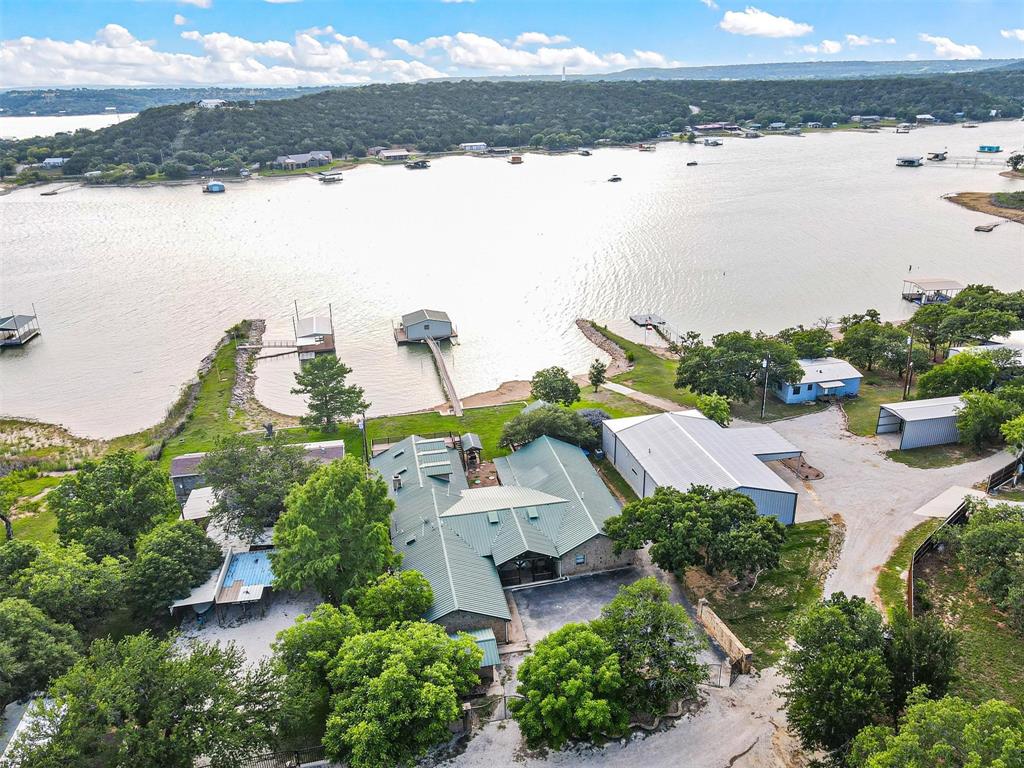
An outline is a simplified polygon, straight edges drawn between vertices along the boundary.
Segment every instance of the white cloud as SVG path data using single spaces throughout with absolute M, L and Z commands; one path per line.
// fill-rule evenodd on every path
M 267 3 L 272 4 L 291 4 L 295 3 L 302 2 L 302 0 L 263 0 Z
M 155 49 L 153 44 L 136 38 L 121 25 L 109 24 L 97 32 L 94 41 L 62 41 L 45 38 L 24 37 L 0 42 L 0 67 L 8 86 L 171 85 L 197 84 L 306 85 L 354 84 L 378 81 L 410 81 L 443 75 L 439 70 L 424 62 L 373 57 L 372 51 L 358 51 L 359 57 L 353 56 L 342 42 L 322 42 L 308 31 L 296 33 L 293 41 L 254 41 L 221 32 L 204 34 L 194 31 L 183 31 L 181 37 L 200 46 L 201 54 L 164 52 Z
M 177 1 L 183 4 L 190 5 L 200 8 L 207 9 L 212 7 L 212 0 L 179 0 Z
M 799 37 L 813 32 L 813 26 L 805 23 L 796 22 L 788 18 L 771 14 L 749 5 L 743 12 L 727 11 L 724 15 L 719 25 L 724 31 L 734 34 L 774 38 Z
M 1000 30 L 1000 33 L 1003 38 L 1009 39 L 1013 39 L 1024 42 L 1024 28 L 1017 28 L 1015 29 L 1004 29 Z
M 407 54 L 416 58 L 423 58 L 426 54 L 426 49 L 420 46 L 414 44 L 407 40 L 400 38 L 396 38 L 392 40 L 392 44 L 400 50 Z
M 976 59 L 982 57 L 982 52 L 979 47 L 969 44 L 959 44 L 946 37 L 938 36 L 922 33 L 918 35 L 919 41 L 934 45 L 934 55 L 941 59 Z
M 716 0 L 698 0 L 707 7 L 712 10 L 718 10 L 719 7 L 715 1 Z
M 173 23 L 177 26 L 182 26 L 188 24 L 189 20 L 184 16 L 180 14 L 175 14 L 173 18 Z
M 825 39 L 821 41 L 820 48 L 822 53 L 829 54 L 836 54 L 842 50 L 842 44 L 839 42 Z
M 515 38 L 514 45 L 520 47 L 538 45 L 554 45 L 563 44 L 569 42 L 570 38 L 564 35 L 549 35 L 539 32 L 525 32 L 520 34 Z
M 863 35 L 848 34 L 844 37 L 849 48 L 860 47 L 864 47 L 879 44 L 895 44 L 897 39 L 890 37 L 885 39 Z

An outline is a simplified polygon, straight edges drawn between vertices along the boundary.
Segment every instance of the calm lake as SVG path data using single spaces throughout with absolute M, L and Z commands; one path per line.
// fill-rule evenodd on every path
M 98 115 L 32 116 L 0 116 L 0 137 L 22 139 L 37 136 L 51 136 L 59 132 L 72 132 L 81 128 L 96 130 L 135 117 L 137 113 L 107 113 Z
M 1004 122 L 973 129 L 935 126 L 906 135 L 841 133 L 726 141 L 720 148 L 662 143 L 654 153 L 604 148 L 590 157 L 527 155 L 523 166 L 511 166 L 502 159 L 452 158 L 435 161 L 428 171 L 368 166 L 345 174 L 344 182 L 327 186 L 307 178 L 267 179 L 229 185 L 226 195 L 202 195 L 198 186 L 74 190 L 47 198 L 30 188 L 0 198 L 0 306 L 4 312 L 37 309 L 43 334 L 22 351 L 0 356 L 0 412 L 64 424 L 77 433 L 104 438 L 154 424 L 225 328 L 245 317 L 266 317 L 269 339 L 289 337 L 293 299 L 303 311 L 333 309 L 340 358 L 352 366 L 377 415 L 428 407 L 444 399 L 427 350 L 395 347 L 390 323 L 402 314 L 424 306 L 449 312 L 459 329 L 461 343 L 448 352 L 459 394 L 468 395 L 555 363 L 581 373 L 596 353 L 574 326 L 576 317 L 589 317 L 636 336 L 627 315 L 655 311 L 682 329 L 716 332 L 744 328 L 769 330 L 874 307 L 893 320 L 911 313 L 898 295 L 906 273 L 988 283 L 1007 290 L 1024 288 L 1024 227 L 1010 222 L 985 235 L 972 229 L 992 219 L 941 200 L 944 192 L 1024 189 L 1024 182 L 999 177 L 995 166 L 972 167 L 954 162 L 920 168 L 896 168 L 895 157 L 949 148 L 951 158 L 975 158 L 979 143 L 1015 148 L 1024 144 L 1024 123 Z M 258 396 L 273 409 L 298 413 L 303 405 L 288 394 L 297 361 L 285 358 L 259 364 Z M 618 185 L 605 181 L 615 172 L 624 178 Z

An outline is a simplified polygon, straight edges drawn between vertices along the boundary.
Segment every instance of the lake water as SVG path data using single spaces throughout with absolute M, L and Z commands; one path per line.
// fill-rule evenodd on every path
M 974 157 L 978 143 L 1022 146 L 1024 123 L 1001 122 L 973 130 L 937 126 L 906 135 L 842 133 L 727 141 L 719 148 L 662 143 L 654 154 L 622 149 L 597 150 L 592 157 L 527 155 L 521 167 L 496 159 L 458 157 L 439 160 L 426 172 L 368 166 L 345 174 L 343 183 L 325 186 L 309 178 L 267 179 L 229 185 L 226 195 L 203 195 L 198 186 L 78 189 L 47 198 L 30 188 L 0 198 L 1 308 L 22 313 L 35 301 L 43 333 L 24 350 L 0 356 L 0 412 L 62 423 L 81 435 L 111 436 L 154 424 L 225 328 L 244 317 L 267 317 L 269 339 L 290 337 L 293 299 L 304 312 L 333 306 L 340 358 L 354 368 L 353 380 L 365 387 L 374 413 L 392 413 L 432 406 L 444 399 L 426 349 L 395 347 L 390 328 L 395 317 L 423 306 L 448 311 L 459 328 L 461 343 L 448 352 L 460 395 L 482 391 L 553 364 L 584 372 L 596 351 L 574 327 L 576 317 L 589 317 L 635 336 L 629 313 L 658 312 L 680 328 L 712 333 L 742 328 L 771 330 L 874 307 L 893 320 L 910 314 L 898 295 L 909 265 L 915 274 L 990 283 L 1007 290 L 1024 288 L 1024 227 L 1009 222 L 984 235 L 972 228 L 991 219 L 941 200 L 941 194 L 958 191 L 1023 189 L 1024 182 L 999 177 L 995 166 L 895 168 L 895 156 L 949 148 L 951 156 Z M 259 364 L 258 396 L 281 411 L 302 412 L 288 392 L 297 362 L 286 358 Z M 612 173 L 622 174 L 621 184 L 606 183 Z
M 106 113 L 95 115 L 35 116 L 0 116 L 0 137 L 20 139 L 42 136 L 51 136 L 59 132 L 72 132 L 81 128 L 96 130 L 135 117 L 137 113 L 126 113 L 120 114 Z

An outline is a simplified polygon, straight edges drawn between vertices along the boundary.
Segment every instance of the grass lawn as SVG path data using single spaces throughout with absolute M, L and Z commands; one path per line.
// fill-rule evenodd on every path
M 739 638 L 753 651 L 755 666 L 765 668 L 777 662 L 785 649 L 794 617 L 821 598 L 823 577 L 818 566 L 827 555 L 830 536 L 829 524 L 823 520 L 792 525 L 788 528 L 779 568 L 762 575 L 753 591 L 735 594 L 721 589 L 709 590 L 693 584 L 701 580 L 688 579 L 687 590 L 694 598 L 707 597 L 713 609 Z
M 638 495 L 617 470 L 612 463 L 605 458 L 593 465 L 612 491 L 624 504 L 638 499 Z
M 924 593 L 933 606 L 932 610 L 949 624 L 961 630 L 964 638 L 962 647 L 963 655 L 959 668 L 960 680 L 949 693 L 977 702 L 992 698 L 1002 699 L 1019 708 L 1024 707 L 1024 638 L 1006 625 L 1005 617 L 976 589 L 962 567 L 950 556 L 926 558 L 927 567 L 918 571 L 928 584 Z
M 824 401 L 798 404 L 786 404 L 769 393 L 765 403 L 765 422 L 775 421 L 792 418 L 824 410 L 829 407 L 829 403 Z M 734 418 L 753 422 L 762 421 L 760 416 L 762 389 L 758 387 L 754 398 L 747 403 L 737 402 L 730 402 L 730 410 Z
M 906 533 L 883 567 L 876 581 L 876 587 L 886 613 L 896 606 L 906 604 L 906 572 L 915 551 L 928 536 L 943 523 L 941 518 L 932 518 L 922 522 Z
M 661 397 L 685 406 L 695 407 L 696 397 L 690 390 L 674 388 L 677 365 L 675 361 L 663 358 L 655 354 L 642 345 L 619 336 L 604 328 L 595 324 L 595 328 L 603 335 L 618 345 L 626 352 L 627 356 L 632 355 L 634 368 L 630 371 L 616 375 L 611 380 L 645 393 Z
M 925 469 L 951 466 L 980 459 L 991 454 L 992 450 L 977 451 L 972 447 L 961 444 L 949 444 L 945 445 L 931 446 L 902 451 L 898 450 L 887 451 L 885 455 L 891 460 L 916 468 Z
M 873 436 L 877 425 L 879 406 L 884 403 L 898 402 L 902 400 L 903 392 L 903 385 L 900 381 L 880 375 L 876 372 L 869 372 L 864 375 L 858 396 L 844 401 L 843 407 L 848 417 L 848 430 L 854 434 L 864 436 Z
M 43 544 L 54 544 L 58 542 L 56 530 L 57 521 L 54 513 L 49 510 L 44 503 L 35 514 L 20 516 L 12 521 L 15 538 L 33 541 Z
M 460 434 L 467 432 L 475 432 L 482 438 L 484 458 L 490 458 L 506 454 L 508 450 L 497 447 L 503 425 L 522 409 L 522 404 L 510 404 L 501 406 L 467 409 L 462 418 L 434 412 L 368 419 L 368 438 L 382 440 L 389 437 L 393 442 L 414 434 L 422 435 L 441 432 Z

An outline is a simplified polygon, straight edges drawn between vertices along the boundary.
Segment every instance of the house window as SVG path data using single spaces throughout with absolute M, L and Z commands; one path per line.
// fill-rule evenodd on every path
M 575 556 L 575 563 L 577 566 L 586 564 L 586 556 L 583 552 Z
M 793 388 L 793 394 L 796 395 L 800 394 L 801 389 L 801 385 L 795 385 Z
M 423 329 L 425 330 L 429 330 L 430 328 L 430 327 L 429 323 L 423 325 Z

